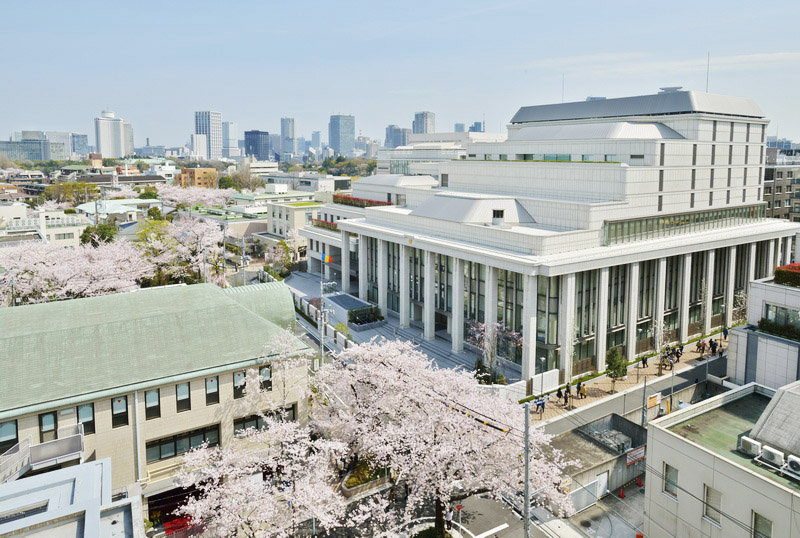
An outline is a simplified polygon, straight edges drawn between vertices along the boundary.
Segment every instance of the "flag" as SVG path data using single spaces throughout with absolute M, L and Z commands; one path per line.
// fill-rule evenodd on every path
M 323 251 L 322 256 L 322 261 L 325 263 L 332 263 L 332 258 L 330 255 L 326 255 Z

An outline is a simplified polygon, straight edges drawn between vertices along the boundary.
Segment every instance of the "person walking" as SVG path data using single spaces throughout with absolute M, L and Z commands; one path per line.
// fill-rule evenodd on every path
M 722 331 L 723 337 L 724 340 L 727 341 L 729 331 L 728 330 L 727 326 L 725 326 Z
M 580 389 L 580 391 L 581 399 L 585 399 L 587 396 L 587 391 L 586 386 L 587 385 L 583 384 Z
M 568 407 L 569 401 L 569 399 L 571 395 L 571 391 L 570 386 L 568 383 L 565 387 L 564 396 L 564 405 Z
M 576 397 L 580 398 L 582 383 L 579 381 L 576 386 Z
M 714 340 L 710 340 L 710 355 L 712 356 L 716 355 L 718 345 L 716 341 Z
M 647 368 L 648 366 L 648 358 L 649 357 L 645 356 L 642 358 L 641 365 L 643 368 Z
M 452 525 L 453 513 L 452 509 L 449 505 L 445 514 L 445 519 L 447 531 L 452 529 Z
M 564 396 L 561 388 L 559 387 L 556 394 L 557 400 L 557 402 L 561 400 Z

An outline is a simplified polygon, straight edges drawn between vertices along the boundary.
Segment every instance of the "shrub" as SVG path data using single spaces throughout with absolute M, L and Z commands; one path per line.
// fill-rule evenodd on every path
M 797 341 L 800 341 L 800 329 L 790 324 L 780 324 L 774 321 L 769 320 L 763 317 L 759 322 L 758 326 L 761 331 L 778 336 Z
M 345 483 L 345 487 L 350 488 L 356 487 L 381 478 L 386 475 L 386 470 L 382 468 L 375 469 L 369 460 L 359 460 L 355 467 L 348 477 Z
M 800 287 L 800 263 L 795 263 L 780 267 L 775 269 L 774 280 L 775 283 L 794 287 Z
M 357 325 L 361 325 L 385 319 L 380 314 L 380 309 L 376 306 L 368 306 L 361 308 L 355 309 L 348 311 L 348 322 L 353 323 Z

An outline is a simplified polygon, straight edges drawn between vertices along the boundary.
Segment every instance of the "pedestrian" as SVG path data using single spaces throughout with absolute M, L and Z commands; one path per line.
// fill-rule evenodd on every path
M 584 383 L 581 387 L 580 391 L 581 399 L 585 399 L 587 396 L 587 391 L 586 386 Z
M 581 386 L 582 388 L 582 383 L 579 381 L 576 386 L 576 397 L 580 398 Z
M 648 366 L 648 357 L 646 356 L 645 355 L 642 359 L 642 366 L 643 368 L 647 368 Z
M 560 401 L 563 397 L 563 393 L 561 388 L 559 387 L 556 394 L 557 400 L 558 401 Z
M 564 396 L 564 404 L 566 407 L 569 403 L 569 399 L 571 395 L 571 389 L 569 384 L 568 383 L 565 387 Z
M 453 512 L 449 505 L 445 514 L 445 519 L 447 531 L 452 529 L 452 524 Z
M 717 347 L 717 343 L 714 339 L 710 340 L 710 346 L 711 356 L 716 355 Z
M 729 332 L 727 326 L 725 326 L 722 332 L 724 340 L 727 341 L 728 333 Z
M 547 401 L 546 398 L 542 397 L 540 400 L 541 404 L 541 411 L 542 415 L 543 415 L 545 411 L 546 401 Z
M 700 353 L 702 358 L 702 348 L 703 342 L 702 340 L 698 340 L 696 344 L 696 352 Z

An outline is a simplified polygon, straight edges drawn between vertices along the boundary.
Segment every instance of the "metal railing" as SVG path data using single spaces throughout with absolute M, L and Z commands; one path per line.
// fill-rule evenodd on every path
M 0 456 L 0 484 L 7 482 L 18 477 L 30 464 L 30 438 L 25 438 Z
M 30 461 L 32 469 L 39 469 L 69 461 L 81 457 L 84 449 L 84 445 L 83 424 L 75 424 L 59 428 L 57 438 L 58 439 L 30 446 Z

